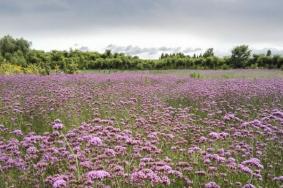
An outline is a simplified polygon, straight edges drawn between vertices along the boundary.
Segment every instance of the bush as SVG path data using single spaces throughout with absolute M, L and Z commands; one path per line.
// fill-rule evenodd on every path
M 199 73 L 194 72 L 190 74 L 191 79 L 192 78 L 199 79 L 201 77 L 200 73 Z
M 76 63 L 69 63 L 71 64 L 66 64 L 63 70 L 65 74 L 66 73 L 69 74 L 73 74 L 78 72 L 78 64 Z
M 44 75 L 46 74 L 46 70 L 44 68 L 40 67 L 37 65 L 31 64 L 26 67 L 21 67 L 21 66 L 8 63 L 4 63 L 0 65 L 0 74 L 4 75 L 21 74 L 40 74 Z
M 137 65 L 137 69 L 142 70 L 144 69 L 144 67 L 143 63 L 138 63 Z
M 226 70 L 230 68 L 229 65 L 225 64 L 224 63 L 221 67 L 221 69 Z
M 253 69 L 257 69 L 258 68 L 258 64 L 256 63 L 253 64 L 252 63 L 250 67 Z
M 39 67 L 39 66 L 32 64 L 29 65 L 25 68 L 23 68 L 24 73 L 29 74 L 42 74 L 43 72 L 42 68 Z
M 24 73 L 24 72 L 21 66 L 11 64 L 7 63 L 4 63 L 0 65 L 0 74 L 8 75 L 15 74 Z

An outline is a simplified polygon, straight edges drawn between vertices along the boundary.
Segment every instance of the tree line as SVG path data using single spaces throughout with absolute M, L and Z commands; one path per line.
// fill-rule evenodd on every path
M 230 56 L 222 57 L 217 57 L 214 53 L 213 48 L 209 48 L 202 54 L 190 56 L 182 53 L 162 54 L 159 59 L 151 60 L 140 59 L 138 56 L 130 56 L 123 53 L 113 53 L 109 50 L 107 50 L 103 53 L 93 52 L 85 52 L 77 50 L 61 51 L 55 50 L 48 52 L 39 50 L 31 49 L 31 42 L 28 41 L 22 38 L 16 39 L 8 35 L 0 38 L 0 65 L 12 65 L 23 68 L 25 70 L 35 70 L 41 74 L 48 74 L 52 71 L 63 71 L 66 73 L 74 73 L 78 70 L 105 69 L 137 70 L 154 69 L 219 69 L 242 68 L 256 68 L 283 69 L 283 57 L 279 55 L 273 55 L 269 49 L 265 54 L 252 54 L 252 52 L 247 45 L 240 45 L 232 49 Z

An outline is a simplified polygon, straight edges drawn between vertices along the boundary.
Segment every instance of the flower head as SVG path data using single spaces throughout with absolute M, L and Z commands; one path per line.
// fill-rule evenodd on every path
M 98 137 L 93 136 L 93 137 L 90 138 L 89 143 L 92 145 L 97 146 L 102 145 L 102 140 Z
M 63 129 L 64 126 L 63 125 L 61 121 L 62 120 L 56 119 L 53 123 L 52 128 L 55 130 L 59 130 Z
M 57 179 L 53 184 L 52 187 L 55 188 L 63 188 L 67 187 L 67 184 L 65 180 L 61 179 Z
M 221 187 L 214 182 L 208 182 L 210 183 L 205 184 L 205 188 L 219 188 Z
M 96 171 L 91 171 L 87 173 L 87 177 L 88 181 L 101 180 L 105 178 L 111 177 L 110 176 L 110 175 L 107 171 L 101 170 L 94 170 Z
M 250 184 L 246 184 L 241 188 L 256 188 L 254 185 Z

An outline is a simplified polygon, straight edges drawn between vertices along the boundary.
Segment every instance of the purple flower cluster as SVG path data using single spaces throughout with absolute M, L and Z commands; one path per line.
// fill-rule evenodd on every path
M 94 170 L 96 171 L 91 171 L 86 174 L 88 181 L 92 182 L 92 181 L 96 180 L 100 180 L 110 177 L 110 174 L 107 172 L 103 170 Z
M 205 184 L 205 188 L 219 188 L 221 187 L 214 182 L 208 182 L 210 183 Z

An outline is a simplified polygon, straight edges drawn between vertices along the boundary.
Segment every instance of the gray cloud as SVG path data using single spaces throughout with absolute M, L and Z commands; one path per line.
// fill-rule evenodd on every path
M 203 53 L 206 49 L 198 48 L 187 48 L 177 47 L 173 48 L 162 46 L 163 47 L 153 48 L 144 48 L 137 46 L 127 45 L 129 46 L 120 46 L 111 44 L 104 48 L 113 51 L 111 52 L 118 53 L 123 53 L 134 56 L 157 58 L 163 53 L 169 53 L 167 54 L 176 53 L 183 53 L 186 55 L 190 55 Z M 271 50 L 273 55 L 283 55 L 283 50 L 281 50 L 274 48 L 264 48 L 262 49 L 252 49 L 253 54 L 266 54 L 267 50 Z M 223 56 L 227 55 L 227 51 L 226 53 L 221 52 L 216 49 L 215 52 L 216 55 Z M 81 47 L 80 50 L 85 51 L 90 50 L 86 47 Z
M 89 48 L 85 46 L 83 46 L 79 48 L 79 50 L 84 52 L 89 51 Z
M 162 46 L 164 47 L 152 48 L 143 48 L 136 46 L 128 45 L 130 46 L 119 46 L 111 44 L 106 47 L 106 49 L 108 49 L 115 53 L 124 53 L 129 55 L 138 56 L 142 56 L 155 58 L 160 56 L 162 52 L 163 53 L 168 53 L 168 54 L 172 53 L 176 53 L 180 52 L 189 55 L 195 53 L 199 53 L 203 50 L 200 48 L 187 48 L 183 49 L 182 47 L 177 47 L 173 48 Z
M 255 54 L 266 54 L 268 50 L 271 50 L 272 54 L 275 55 L 283 55 L 283 50 L 275 49 L 277 48 L 273 48 L 267 49 L 269 48 L 266 48 L 262 49 L 254 49 L 253 52 Z
M 179 32 L 191 34 L 201 37 L 210 38 L 218 42 L 224 42 L 233 44 L 248 43 L 263 43 L 282 46 L 283 14 L 282 8 L 283 4 L 283 0 L 179 0 L 79 0 L 1 0 L 0 3 L 0 35 L 8 34 L 25 35 L 34 36 L 32 35 L 47 36 L 56 34 L 64 36 L 67 33 L 72 33 L 76 35 L 88 32 L 95 34 L 99 31 L 110 31 L 115 28 L 123 28 L 130 31 L 133 28 L 143 31 L 153 30 L 171 32 Z

